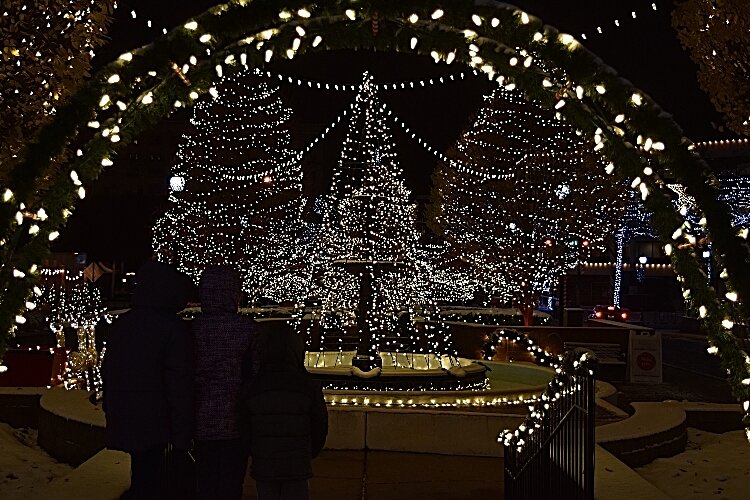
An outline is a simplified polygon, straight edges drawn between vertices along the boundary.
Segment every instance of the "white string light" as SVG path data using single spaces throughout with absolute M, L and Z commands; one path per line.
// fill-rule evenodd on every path
M 600 25 L 593 29 L 592 29 L 590 34 L 593 36 L 609 34 L 616 28 L 624 26 L 626 22 L 630 22 L 631 24 L 645 18 L 648 14 L 653 14 L 658 11 L 658 7 L 655 1 L 640 15 L 636 10 L 631 10 L 629 14 L 627 14 L 622 17 L 615 18 L 605 25 Z M 586 32 L 581 33 L 581 40 L 588 40 L 589 38 Z

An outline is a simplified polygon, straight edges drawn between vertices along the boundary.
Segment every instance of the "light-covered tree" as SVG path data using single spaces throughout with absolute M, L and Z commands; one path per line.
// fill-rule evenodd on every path
M 672 22 L 682 46 L 689 52 L 693 61 L 698 67 L 698 80 L 703 90 L 707 93 L 716 109 L 725 116 L 728 127 L 738 134 L 750 136 L 750 53 L 750 3 L 746 0 L 684 0 L 676 3 L 672 16 Z
M 161 258 L 173 260 L 179 268 L 197 280 L 207 265 L 227 264 L 236 267 L 243 277 L 243 288 L 252 302 L 264 296 L 278 301 L 296 299 L 300 284 L 299 276 L 288 270 L 299 260 L 296 243 L 301 233 L 302 177 L 298 153 L 291 148 L 288 124 L 292 112 L 282 104 L 278 87 L 256 75 L 244 75 L 224 80 L 217 86 L 218 97 L 200 102 L 195 106 L 191 132 L 183 137 L 170 181 L 169 208 L 154 226 L 154 248 Z
M 624 207 L 624 188 L 608 179 L 600 157 L 593 150 L 593 145 L 582 140 L 570 126 L 555 118 L 554 113 L 528 102 L 517 92 L 500 88 L 489 95 L 476 120 L 448 154 L 449 161 L 440 165 L 434 181 L 435 230 L 442 232 L 456 256 L 473 266 L 479 285 L 519 307 L 527 324 L 531 324 L 533 307 L 541 291 L 553 289 L 562 274 L 595 251 L 603 248 L 604 239 L 616 228 L 616 220 Z
M 9 0 L 2 3 L 2 13 L 0 17 L 0 35 L 3 39 L 2 56 L 0 60 L 0 137 L 4 137 L 0 144 L 0 184 L 4 180 L 19 154 L 44 124 L 48 123 L 58 107 L 68 99 L 88 76 L 94 51 L 106 42 L 106 32 L 116 0 Z
M 365 75 L 354 103 L 340 161 L 334 171 L 331 190 L 325 199 L 322 224 L 319 229 L 312 262 L 310 295 L 321 299 L 320 325 L 322 338 L 321 347 L 332 346 L 342 349 L 343 336 L 353 337 L 357 345 L 357 353 L 361 368 L 370 368 L 379 361 L 378 352 L 392 351 L 455 355 L 450 339 L 440 320 L 432 295 L 430 267 L 418 258 L 419 234 L 416 228 L 415 204 L 410 201 L 410 193 L 401 180 L 402 173 L 387 122 L 388 117 L 369 75 Z

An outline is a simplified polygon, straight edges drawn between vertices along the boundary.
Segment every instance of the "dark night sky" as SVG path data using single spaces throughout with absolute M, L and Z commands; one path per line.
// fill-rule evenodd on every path
M 717 130 L 712 124 L 722 120 L 698 86 L 693 63 L 681 48 L 670 23 L 672 1 L 657 0 L 658 11 L 651 10 L 651 1 L 633 0 L 616 2 L 601 0 L 519 0 L 514 4 L 561 30 L 572 34 L 619 73 L 653 98 L 668 112 L 672 113 L 692 139 L 701 140 L 731 136 Z M 162 152 L 161 161 L 154 166 L 164 172 L 165 186 L 161 199 L 132 197 L 115 191 L 129 173 L 117 170 L 118 163 L 102 177 L 109 180 L 88 188 L 89 196 L 79 206 L 55 250 L 87 252 L 92 259 L 124 259 L 134 265 L 148 256 L 149 229 L 157 213 L 166 204 L 166 180 L 178 139 L 174 135 L 151 138 Z M 465 81 L 435 88 L 382 92 L 381 98 L 426 141 L 443 151 L 455 141 L 481 103 L 482 95 L 492 88 L 485 78 L 471 77 Z M 268 69 L 288 75 L 335 83 L 357 83 L 365 70 L 371 71 L 377 81 L 401 81 L 457 73 L 465 68 L 456 66 L 435 65 L 431 59 L 395 53 L 347 52 L 314 54 L 272 64 Z M 120 1 L 116 19 L 110 31 L 112 41 L 109 46 L 99 51 L 98 62 L 106 62 L 128 49 L 147 43 L 160 33 L 162 27 L 172 28 L 218 2 L 207 0 Z M 282 89 L 286 103 L 294 110 L 293 129 L 316 133 L 335 119 L 350 102 L 355 94 L 303 89 L 286 84 Z M 394 129 L 399 155 L 408 185 L 417 196 L 429 194 L 429 176 L 436 163 L 435 158 L 412 140 Z M 325 189 L 331 167 L 337 159 L 345 127 L 339 127 L 338 133 L 332 134 L 305 159 L 307 192 L 318 192 Z M 176 120 L 187 120 L 189 113 L 176 115 Z M 152 19 L 154 28 L 146 28 L 146 19 Z M 138 17 L 132 20 L 130 10 L 136 10 Z M 596 26 L 601 26 L 604 34 L 596 34 Z M 638 19 L 631 19 L 631 11 L 636 11 Z M 615 27 L 614 19 L 620 20 L 621 27 Z M 581 40 L 581 33 L 587 34 L 587 40 Z M 132 175 L 130 182 L 137 182 L 137 177 Z

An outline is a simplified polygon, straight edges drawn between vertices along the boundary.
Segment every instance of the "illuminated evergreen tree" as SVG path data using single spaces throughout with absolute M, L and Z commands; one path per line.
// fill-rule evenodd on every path
M 357 344 L 357 354 L 367 361 L 360 365 L 369 368 L 379 360 L 377 353 L 381 351 L 399 351 L 454 355 L 448 336 L 440 321 L 431 293 L 430 267 L 417 259 L 419 233 L 416 229 L 415 205 L 409 199 L 410 193 L 403 183 L 385 111 L 377 96 L 371 77 L 365 74 L 354 104 L 340 161 L 334 171 L 332 187 L 324 202 L 323 221 L 318 231 L 310 294 L 321 299 L 321 349 L 328 347 L 343 349 L 344 337 L 352 337 Z
M 179 268 L 197 280 L 205 266 L 219 264 L 232 265 L 242 273 L 244 290 L 252 302 L 264 296 L 277 300 L 294 299 L 299 291 L 299 279 L 287 269 L 298 260 L 296 242 L 299 236 L 302 203 L 300 158 L 291 148 L 288 127 L 291 111 L 283 105 L 276 86 L 259 77 L 246 75 L 221 81 L 216 99 L 197 103 L 194 111 L 191 134 L 184 136 L 178 151 L 178 160 L 172 171 L 168 211 L 158 220 L 154 230 L 154 247 L 162 258 L 174 260 Z
M 491 93 L 475 122 L 448 154 L 450 161 L 440 166 L 436 174 L 434 190 L 437 230 L 442 231 L 456 256 L 474 267 L 478 282 L 488 290 L 521 308 L 526 324 L 530 324 L 534 304 L 541 292 L 553 288 L 561 275 L 586 257 L 593 250 L 602 248 L 605 236 L 611 234 L 624 203 L 624 189 L 606 178 L 599 156 L 568 126 L 554 117 L 552 112 L 525 101 L 519 93 L 501 88 Z

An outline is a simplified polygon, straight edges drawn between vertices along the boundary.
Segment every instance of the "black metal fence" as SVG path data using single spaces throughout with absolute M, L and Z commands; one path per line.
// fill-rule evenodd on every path
M 565 354 L 560 370 L 539 400 L 530 406 L 530 412 L 524 424 L 512 433 L 508 432 L 504 438 L 505 487 L 505 500 L 568 499 L 594 500 L 594 466 L 595 444 L 594 432 L 595 416 L 595 377 L 597 362 L 595 356 L 587 351 L 575 350 Z

